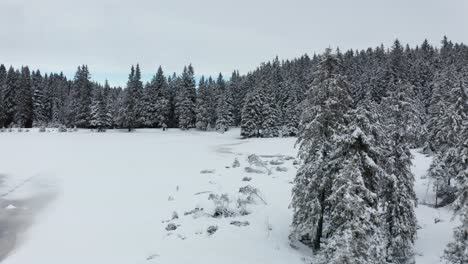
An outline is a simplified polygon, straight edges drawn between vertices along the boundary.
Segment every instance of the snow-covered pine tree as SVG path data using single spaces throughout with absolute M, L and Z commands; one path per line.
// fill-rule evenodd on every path
M 196 93 L 194 75 L 193 69 L 191 65 L 184 68 L 180 82 L 180 86 L 175 109 L 178 120 L 179 128 L 185 130 L 194 127 L 195 123 L 195 107 Z
M 461 225 L 455 228 L 453 234 L 454 240 L 447 245 L 444 256 L 447 263 L 453 264 L 468 263 L 468 124 L 466 124 L 462 134 L 460 143 L 456 148 L 456 155 L 457 160 L 452 165 L 456 167 L 455 171 L 459 171 L 455 178 L 457 182 L 457 198 L 454 204 L 455 213 L 459 215 L 461 221 Z
M 286 95 L 285 101 L 281 112 L 283 116 L 282 119 L 283 126 L 281 132 L 282 136 L 296 136 L 298 131 L 299 121 L 300 116 L 301 112 L 299 99 L 297 98 L 298 84 L 294 82 L 288 80 L 283 84 Z
M 105 128 L 106 130 L 110 125 L 108 112 L 107 107 L 107 103 L 106 99 L 104 95 L 104 89 L 99 89 L 97 90 L 96 91 L 96 97 L 93 103 L 91 111 L 92 111 L 92 117 L 90 123 L 91 127 L 96 128 L 98 132 L 105 132 Z
M 386 173 L 383 182 L 383 186 L 380 194 L 384 213 L 384 225 L 386 241 L 386 250 L 387 262 L 401 264 L 410 263 L 414 255 L 413 247 L 416 237 L 416 228 L 417 222 L 414 208 L 416 204 L 416 196 L 414 192 L 414 176 L 411 171 L 411 160 L 412 156 L 404 141 L 398 132 L 394 132 L 390 137 L 389 151 L 385 168 Z
M 143 112 L 144 120 L 144 125 L 148 127 L 161 127 L 163 123 L 166 123 L 168 118 L 169 112 L 169 93 L 167 81 L 164 75 L 161 65 L 157 71 L 156 75 L 152 79 L 150 83 L 146 85 L 145 89 L 144 98 L 143 98 L 145 107 Z
M 262 128 L 263 109 L 264 99 L 262 95 L 258 89 L 254 89 L 248 93 L 245 99 L 241 115 L 242 116 L 241 121 L 241 135 L 243 138 L 256 137 L 260 137 L 261 128 Z
M 224 94 L 219 95 L 218 103 L 217 104 L 216 115 L 217 117 L 216 122 L 215 129 L 220 132 L 224 132 L 227 131 L 234 121 L 233 119 L 232 108 L 232 104 L 230 92 L 229 90 L 225 89 L 223 93 Z
M 135 108 L 135 116 L 136 120 L 135 123 L 136 127 L 142 127 L 144 123 L 145 119 L 144 113 L 145 103 L 143 99 L 144 93 L 143 82 L 142 84 L 141 77 L 141 72 L 139 64 L 136 64 L 134 77 L 133 80 L 133 84 L 132 86 L 134 89 L 135 103 L 136 101 Z
M 459 72 L 455 69 L 451 67 L 449 72 L 442 73 L 435 78 L 440 82 L 434 87 L 433 101 L 435 105 L 431 105 L 430 140 L 438 158 L 433 160 L 434 164 L 433 167 L 436 168 L 443 165 L 446 169 L 437 173 L 430 173 L 430 176 L 436 176 L 435 181 L 436 195 L 440 200 L 439 207 L 454 202 L 457 188 L 454 184 L 453 179 L 464 169 L 457 166 L 459 159 L 457 152 L 457 148 L 464 139 L 461 135 L 466 124 L 466 120 L 468 117 L 468 97 L 466 93 L 468 80 L 467 74 L 463 71 Z
M 429 142 L 431 143 L 432 151 L 440 151 L 442 152 L 451 147 L 458 142 L 458 138 L 462 128 L 462 121 L 466 119 L 467 115 L 466 103 L 466 93 L 462 88 L 460 80 L 460 74 L 453 65 L 452 66 L 448 66 L 437 73 L 434 82 L 434 88 L 430 107 L 429 134 Z
M 368 136 L 361 127 L 369 127 L 365 119 L 357 118 L 358 113 L 352 113 L 352 100 L 348 91 L 348 84 L 339 73 L 339 61 L 328 49 L 314 74 L 315 78 L 309 91 L 301 123 L 298 143 L 300 144 L 299 155 L 303 163 L 296 176 L 294 185 L 292 206 L 294 210 L 291 238 L 292 242 L 299 240 L 313 247 L 318 256 L 318 263 L 381 263 L 383 255 L 378 214 L 377 185 L 381 170 L 376 162 L 379 152 L 372 144 L 372 136 Z
M 202 76 L 199 81 L 197 93 L 196 110 L 196 128 L 204 131 L 208 130 L 211 121 L 209 109 L 210 105 L 211 96 L 210 90 L 204 76 Z
M 3 95 L 3 106 L 5 114 L 5 121 L 4 123 L 5 127 L 12 126 L 15 122 L 16 109 L 17 105 L 16 94 L 19 88 L 19 83 L 20 73 L 16 71 L 11 66 L 8 71 L 4 86 Z
M 418 100 L 413 85 L 400 81 L 392 82 L 389 87 L 388 96 L 383 98 L 383 103 L 382 105 L 386 123 L 390 126 L 394 124 L 399 124 L 400 135 L 402 141 L 412 147 L 421 147 L 426 142 L 425 137 L 427 133 L 425 127 L 424 120 L 420 117 L 424 116 L 425 111 L 421 101 Z
M 44 101 L 44 95 L 43 82 L 42 77 L 40 71 L 37 71 L 32 73 L 32 81 L 33 103 L 33 122 L 34 126 L 40 126 L 38 127 L 44 126 L 46 125 L 46 121 Z
M 239 126 L 241 121 L 241 113 L 243 100 L 245 96 L 245 92 L 242 85 L 242 79 L 238 71 L 234 71 L 231 76 L 229 83 L 228 88 L 231 92 L 232 97 L 233 117 L 233 125 L 235 126 Z
M 280 134 L 280 123 L 281 117 L 276 105 L 274 96 L 270 93 L 264 91 L 262 97 L 265 98 L 263 102 L 262 112 L 261 137 L 278 137 Z
M 0 129 L 4 127 L 5 125 L 5 121 L 6 115 L 5 111 L 4 98 L 3 93 L 4 95 L 5 84 L 7 77 L 7 72 L 5 66 L 2 64 L 0 64 Z
M 19 89 L 17 92 L 17 111 L 16 116 L 17 122 L 20 127 L 31 128 L 33 121 L 33 111 L 32 92 L 31 75 L 28 67 L 22 67 L 21 72 L 21 76 L 19 82 Z
M 127 127 L 129 132 L 137 127 L 138 109 L 137 103 L 138 94 L 134 79 L 135 79 L 135 69 L 132 65 L 131 70 L 129 75 L 129 79 L 127 83 L 125 102 L 124 126 Z
M 168 83 L 161 66 L 160 66 L 156 74 L 155 79 L 153 84 L 156 86 L 157 95 L 156 98 L 157 111 L 158 115 L 157 114 L 158 127 L 163 127 L 161 126 L 169 124 L 170 102 L 170 93 Z
M 216 128 L 217 113 L 216 113 L 218 101 L 218 85 L 216 81 L 212 79 L 211 75 L 207 80 L 206 84 L 210 95 L 207 101 L 207 106 L 209 118 L 209 128 L 214 129 Z
M 76 89 L 78 93 L 77 104 L 77 112 L 75 124 L 78 127 L 86 128 L 89 127 L 91 118 L 92 93 L 92 85 L 90 81 L 90 76 L 87 65 L 82 65 L 80 68 L 79 66 L 75 76 L 74 83 L 74 89 Z M 55 105 L 52 101 L 52 107 Z

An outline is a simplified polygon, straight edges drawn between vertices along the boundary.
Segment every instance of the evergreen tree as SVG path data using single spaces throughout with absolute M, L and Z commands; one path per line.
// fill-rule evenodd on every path
M 193 69 L 191 65 L 187 66 L 189 67 L 184 67 L 183 73 L 181 79 L 180 85 L 181 85 L 176 104 L 176 111 L 178 118 L 179 128 L 185 130 L 194 127 L 195 123 L 195 105 L 196 95 L 194 75 Z
M 128 129 L 128 131 L 132 131 L 133 129 L 137 127 L 138 109 L 137 103 L 138 93 L 137 88 L 135 84 L 135 69 L 132 65 L 127 85 L 125 101 L 125 112 L 124 124 Z
M 196 128 L 205 131 L 209 129 L 210 124 L 211 120 L 210 112 L 210 104 L 212 95 L 209 88 L 207 83 L 205 80 L 204 76 L 202 76 L 199 81 L 197 97 L 196 110 Z
M 226 132 L 229 128 L 233 123 L 234 122 L 232 112 L 232 106 L 230 98 L 230 91 L 227 90 L 226 89 L 222 95 L 220 95 L 217 106 L 216 113 L 217 118 L 216 121 L 216 130 L 222 132 Z
M 261 131 L 262 137 L 278 137 L 280 134 L 280 115 L 274 102 L 274 98 L 271 94 L 264 92 L 264 97 L 266 97 L 262 109 L 262 129 Z
M 5 106 L 4 103 L 4 92 L 6 84 L 7 74 L 7 72 L 5 66 L 2 64 L 0 64 L 0 128 L 2 128 L 5 126 L 6 112 Z
M 44 103 L 44 95 L 43 82 L 42 77 L 40 71 L 37 71 L 32 73 L 32 85 L 33 99 L 32 97 L 33 105 L 33 118 L 34 122 L 33 122 L 35 126 L 45 126 L 46 120 L 45 108 Z
M 360 126 L 370 126 L 361 119 L 353 121 L 352 101 L 348 91 L 349 85 L 339 73 L 340 64 L 339 59 L 327 50 L 315 73 L 315 77 L 308 94 L 306 108 L 303 114 L 298 142 L 300 143 L 299 155 L 303 163 L 296 176 L 293 192 L 292 206 L 294 210 L 291 239 L 301 241 L 313 247 L 319 258 L 318 263 L 381 263 L 383 252 L 379 246 L 382 238 L 379 228 L 378 202 L 377 196 L 380 168 L 376 163 L 378 152 L 374 147 L 370 138 Z
M 444 258 L 447 262 L 452 264 L 467 263 L 468 261 L 468 168 L 468 124 L 464 129 L 462 135 L 462 140 L 456 148 L 456 161 L 452 163 L 454 167 L 456 167 L 454 171 L 458 171 L 455 177 L 458 184 L 457 198 L 454 204 L 455 213 L 459 215 L 461 221 L 461 225 L 454 229 L 453 236 L 454 240 L 448 244 L 444 254 Z
M 103 132 L 110 127 L 111 123 L 111 117 L 108 108 L 106 94 L 106 90 L 109 89 L 107 81 L 106 79 L 105 88 L 96 90 L 96 94 L 95 99 L 92 106 L 92 118 L 90 123 L 91 127 L 96 128 L 99 132 Z
M 23 67 L 21 71 L 21 76 L 19 82 L 19 89 L 17 95 L 17 121 L 19 126 L 22 127 L 31 128 L 33 121 L 33 109 L 32 90 L 31 75 L 28 67 Z
M 242 111 L 241 128 L 241 136 L 244 138 L 255 137 L 259 137 L 262 125 L 263 107 L 263 101 L 264 99 L 258 89 L 257 89 L 250 92 L 246 97 Z
M 4 86 L 3 95 L 3 106 L 5 115 L 5 119 L 4 124 L 7 127 L 12 126 L 16 121 L 15 117 L 17 109 L 17 105 L 16 94 L 18 90 L 19 84 L 19 80 L 20 76 L 19 72 L 16 72 L 13 67 L 10 67 L 8 71 Z
M 86 128 L 90 126 L 91 115 L 92 95 L 92 85 L 90 81 L 90 76 L 87 65 L 82 65 L 84 66 L 79 67 L 76 73 L 74 81 L 74 87 L 77 91 L 77 112 L 75 124 L 78 127 Z M 53 101 L 52 106 L 54 109 L 56 106 Z

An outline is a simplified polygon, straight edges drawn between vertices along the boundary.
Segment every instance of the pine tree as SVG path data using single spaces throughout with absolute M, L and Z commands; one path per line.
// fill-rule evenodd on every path
M 32 90 L 31 75 L 28 67 L 23 67 L 21 71 L 21 76 L 19 82 L 19 89 L 17 93 L 17 121 L 19 126 L 22 127 L 31 128 L 33 121 L 33 111 Z
M 92 85 L 90 81 L 90 76 L 87 65 L 82 65 L 84 66 L 79 67 L 76 73 L 74 81 L 74 89 L 76 89 L 78 94 L 77 103 L 77 112 L 75 124 L 77 127 L 88 128 L 90 125 L 91 116 L 92 94 Z M 53 102 L 52 106 L 54 109 L 55 104 Z
M 204 76 L 202 76 L 199 81 L 197 97 L 196 110 L 196 128 L 204 131 L 208 130 L 210 125 L 211 119 L 209 109 L 210 111 L 210 104 L 212 95 L 207 83 L 205 80 Z
M 280 134 L 280 115 L 274 102 L 274 97 L 270 94 L 264 91 L 264 97 L 266 97 L 262 109 L 262 126 L 261 124 L 262 129 L 261 131 L 262 137 L 278 137 Z
M 296 136 L 298 132 L 299 121 L 300 115 L 300 108 L 301 106 L 297 97 L 297 84 L 286 81 L 284 84 L 286 96 L 282 111 L 281 111 L 283 115 L 282 120 L 283 125 L 282 128 L 282 133 L 281 131 L 282 136 Z
M 33 122 L 35 126 L 45 126 L 46 121 L 44 101 L 44 95 L 43 82 L 42 77 L 40 71 L 37 71 L 32 73 L 32 85 L 33 99 L 32 97 L 33 105 L 33 118 L 34 122 Z
M 4 93 L 6 82 L 7 76 L 7 72 L 5 66 L 2 64 L 0 64 L 0 128 L 3 128 L 5 125 L 6 114 L 5 110 L 6 111 L 4 103 Z
M 247 95 L 242 109 L 241 130 L 241 136 L 244 138 L 255 137 L 259 137 L 262 125 L 263 107 L 263 101 L 264 99 L 258 89 L 252 91 Z
M 4 125 L 7 127 L 12 126 L 16 121 L 15 117 L 16 113 L 17 106 L 17 102 L 16 100 L 19 83 L 20 73 L 16 71 L 11 66 L 8 71 L 4 86 L 3 95 L 3 106 L 5 114 L 5 120 Z
M 128 127 L 128 131 L 131 131 L 137 127 L 138 110 L 137 107 L 138 94 L 137 89 L 138 89 L 135 85 L 135 69 L 132 65 L 131 70 L 129 75 L 129 79 L 127 83 L 125 102 L 124 126 Z
M 217 105 L 216 114 L 217 117 L 216 122 L 216 130 L 222 132 L 223 132 L 227 131 L 234 121 L 233 118 L 232 110 L 232 106 L 230 98 L 230 92 L 226 89 L 223 94 L 219 97 Z
M 447 262 L 452 264 L 467 263 L 468 261 L 468 168 L 468 123 L 464 128 L 461 139 L 463 139 L 457 147 L 455 156 L 457 160 L 452 164 L 456 167 L 455 171 L 459 171 L 455 178 L 458 184 L 457 197 L 454 206 L 455 211 L 459 216 L 461 221 L 461 225 L 454 229 L 453 236 L 454 240 L 448 244 L 444 254 L 444 258 Z
M 467 111 L 466 104 L 467 96 L 465 91 L 463 88 L 460 74 L 453 66 L 444 69 L 436 75 L 435 79 L 434 90 L 431 103 L 430 112 L 431 115 L 429 127 L 429 139 L 433 151 L 444 151 L 458 142 L 458 137 L 461 131 L 462 125 L 462 121 L 467 118 Z
M 132 87 L 134 88 L 135 104 L 135 126 L 138 127 L 142 127 L 144 123 L 144 108 L 145 106 L 143 98 L 144 93 L 143 84 L 141 80 L 141 71 L 138 63 L 135 68 L 135 72 L 133 80 L 133 84 Z
M 92 106 L 92 118 L 90 122 L 91 127 L 96 128 L 98 132 L 103 132 L 110 127 L 111 123 L 111 117 L 108 108 L 106 95 L 106 91 L 108 88 L 108 84 L 106 79 L 105 87 L 101 89 L 97 89 L 95 99 Z
M 176 111 L 178 118 L 179 128 L 185 130 L 194 127 L 195 123 L 195 105 L 196 95 L 194 75 L 193 69 L 191 65 L 187 66 L 189 67 L 184 67 L 180 83 L 181 87 L 178 95 L 177 94 Z
M 387 158 L 386 175 L 383 181 L 384 185 L 382 192 L 382 202 L 385 213 L 384 219 L 385 223 L 386 239 L 387 237 L 386 250 L 387 260 L 391 263 L 407 263 L 414 256 L 413 247 L 416 237 L 416 226 L 417 222 L 414 209 L 416 202 L 416 196 L 414 192 L 414 177 L 411 171 L 411 160 L 412 156 L 398 132 L 394 132 L 391 138 L 390 152 Z
M 302 118 L 298 142 L 300 143 L 299 156 L 304 163 L 298 171 L 293 189 L 293 231 L 290 238 L 294 241 L 299 240 L 311 246 L 319 256 L 318 263 L 381 263 L 383 252 L 379 245 L 382 238 L 379 228 L 378 202 L 377 197 L 379 174 L 381 170 L 376 161 L 379 154 L 372 144 L 371 138 L 360 128 L 371 125 L 361 119 L 353 120 L 352 105 L 348 84 L 339 73 L 340 62 L 328 49 L 315 73 L 315 78 L 309 91 L 306 107 Z

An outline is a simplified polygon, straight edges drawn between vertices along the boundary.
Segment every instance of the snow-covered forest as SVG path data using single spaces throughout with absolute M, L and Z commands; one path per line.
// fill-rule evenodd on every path
M 191 191 L 209 195 L 207 199 L 214 204 L 213 212 L 206 212 L 197 204 L 183 216 L 222 218 L 240 217 L 239 221 L 230 221 L 230 225 L 244 227 L 257 220 L 259 214 L 267 219 L 266 232 L 284 243 L 274 248 L 284 248 L 278 260 L 286 261 L 290 257 L 305 263 L 334 264 L 350 263 L 401 264 L 413 263 L 429 252 L 417 252 L 420 229 L 426 234 L 432 232 L 421 225 L 417 207 L 422 206 L 429 210 L 447 210 L 457 225 L 453 230 L 445 229 L 451 237 L 437 261 L 454 264 L 468 263 L 468 46 L 452 42 L 444 37 L 439 45 L 433 46 L 425 39 L 420 45 L 412 47 L 395 40 L 392 46 L 343 51 L 327 49 L 322 53 L 289 60 L 272 59 L 245 75 L 235 70 L 229 78 L 221 75 L 195 77 L 195 69 L 190 65 L 184 67 L 181 74 L 166 74 L 160 66 L 150 82 L 143 84 L 139 64 L 131 66 L 127 87 L 119 87 L 93 82 L 91 70 L 85 65 L 79 66 L 72 80 L 59 73 L 42 73 L 24 66 L 20 68 L 0 66 L 0 137 L 9 135 L 8 131 L 38 130 L 33 136 L 38 140 L 40 133 L 56 129 L 61 132 L 89 130 L 108 133 L 88 133 L 87 138 L 118 134 L 139 135 L 145 128 L 158 129 L 154 136 L 165 136 L 158 128 L 189 130 L 202 142 L 195 143 L 199 150 L 210 144 L 207 135 L 214 138 L 216 151 L 235 159 L 233 163 L 217 169 L 224 175 L 242 175 L 233 171 L 241 167 L 238 158 L 245 158 L 249 165 L 244 168 L 242 181 L 251 182 L 251 175 L 272 176 L 268 181 L 260 180 L 259 184 L 272 192 L 286 193 L 278 204 L 270 205 L 275 193 L 265 194 L 250 185 L 241 186 L 210 176 L 209 183 L 218 187 Z M 232 151 L 235 145 L 253 142 L 286 142 L 290 148 L 296 141 L 297 153 L 255 155 Z M 180 230 L 179 225 L 197 225 L 176 213 L 164 223 L 167 231 Z M 279 216 L 271 221 L 280 226 L 281 232 L 273 231 L 269 221 L 279 203 L 291 218 Z M 431 160 L 430 166 L 420 175 L 416 175 L 413 162 L 424 157 Z M 426 193 L 433 193 L 434 201 L 421 200 L 417 182 L 425 180 Z M 219 192 L 224 185 L 236 186 L 240 193 L 232 194 Z M 225 142 L 222 132 L 232 136 L 233 131 L 244 140 Z M 223 176 L 208 168 L 200 168 L 200 174 Z M 213 225 L 207 229 L 208 235 L 216 233 L 221 224 Z M 53 155 L 68 165 L 74 164 L 71 160 Z M 250 259 L 250 263 L 264 263 L 272 259 L 262 258 L 260 262 Z M 159 254 L 149 254 L 148 260 L 158 259 Z M 28 254 L 16 256 L 18 264 Z M 177 232 L 179 240 L 191 239 Z M 105 166 L 97 165 L 104 174 L 107 162 Z M 148 138 L 136 138 L 148 144 Z M 203 231 L 191 230 L 195 235 Z M 166 252 L 175 252 L 169 246 Z M 218 159 L 207 154 L 212 161 Z

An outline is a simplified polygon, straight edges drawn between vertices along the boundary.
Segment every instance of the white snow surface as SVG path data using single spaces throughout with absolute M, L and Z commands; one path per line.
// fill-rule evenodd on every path
M 454 217 L 453 212 L 449 207 L 439 208 L 434 208 L 435 200 L 435 194 L 433 188 L 432 181 L 426 177 L 427 172 L 432 161 L 431 157 L 423 154 L 418 150 L 413 150 L 412 153 L 414 157 L 413 162 L 412 170 L 415 177 L 415 190 L 419 204 L 416 210 L 419 228 L 415 245 L 416 257 L 416 263 L 429 264 L 435 264 L 442 263 L 441 258 L 445 248 L 452 238 L 453 228 L 461 223 Z M 441 222 L 436 223 L 436 220 Z
M 94 133 L 89 131 L 40 133 L 36 131 L 0 134 L 1 160 L 0 173 L 3 180 L 0 191 L 4 198 L 10 200 L 33 199 L 42 195 L 48 197 L 46 206 L 36 212 L 26 204 L 18 209 L 34 211 L 30 226 L 18 235 L 14 249 L 2 263 L 13 264 L 81 264 L 108 263 L 117 264 L 162 263 L 177 264 L 192 263 L 257 264 L 310 263 L 310 252 L 291 248 L 288 241 L 292 212 L 288 207 L 291 199 L 291 184 L 297 169 L 293 164 L 297 151 L 294 147 L 295 138 L 257 139 L 240 140 L 238 128 L 225 133 L 170 130 L 139 130 L 135 132 L 111 131 L 104 133 Z M 440 263 L 440 256 L 452 235 L 452 229 L 458 222 L 451 221 L 452 213 L 447 209 L 435 209 L 426 205 L 419 205 L 417 212 L 420 228 L 416 245 L 417 263 Z M 211 217 L 214 211 L 213 201 L 208 199 L 210 194 L 227 194 L 231 202 L 226 206 L 238 214 L 237 199 L 244 197 L 237 191 L 247 185 L 258 188 L 260 198 L 246 208 L 251 214 L 220 218 Z M 420 178 L 426 174 L 431 159 L 414 150 L 414 171 L 416 179 L 416 192 L 420 201 L 430 204 L 433 200 L 432 187 L 427 188 L 428 180 Z M 244 167 L 253 167 L 246 161 L 249 154 L 257 154 L 272 173 L 247 173 Z M 208 235 L 206 229 L 211 226 L 219 227 L 214 234 Z M 230 225 L 232 221 L 250 222 L 247 226 Z M 169 223 L 175 224 L 178 229 L 170 231 L 165 230 Z M 195 208 L 203 208 L 202 212 L 184 215 Z M 236 157 L 241 167 L 231 168 Z M 281 165 L 270 165 L 271 160 L 280 160 Z M 434 224 L 434 217 L 440 218 L 442 222 Z M 251 177 L 251 181 L 241 181 L 245 176 Z M 279 172 L 276 167 L 288 168 Z M 175 211 L 179 219 L 172 219 Z M 213 173 L 199 173 L 203 171 L 213 171 Z

